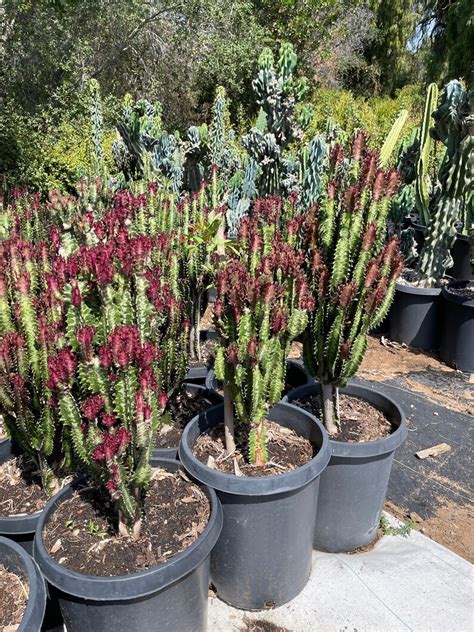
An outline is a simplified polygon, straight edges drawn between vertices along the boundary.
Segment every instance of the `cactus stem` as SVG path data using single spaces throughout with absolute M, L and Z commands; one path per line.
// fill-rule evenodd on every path
M 336 413 L 335 404 L 335 396 L 339 399 L 338 394 L 332 384 L 328 384 L 320 383 L 321 391 L 322 409 L 324 424 L 327 430 L 330 435 L 335 435 L 339 430 Z
M 236 448 L 235 443 L 234 418 L 233 406 L 228 386 L 225 383 L 223 387 L 224 395 L 224 421 L 225 443 L 227 455 L 234 452 Z

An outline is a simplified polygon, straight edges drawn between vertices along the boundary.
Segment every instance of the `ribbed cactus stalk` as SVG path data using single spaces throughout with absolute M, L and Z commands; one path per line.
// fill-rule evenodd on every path
M 100 87 L 97 80 L 93 79 L 89 82 L 90 102 L 90 114 L 91 128 L 92 148 L 91 175 L 95 177 L 103 177 L 105 170 L 103 143 L 103 125 L 102 106 L 100 92 Z
M 67 431 L 61 438 L 62 430 L 57 413 L 57 402 L 50 385 L 48 367 L 51 357 L 57 355 L 63 358 L 65 341 L 64 318 L 64 304 L 61 299 L 61 282 L 52 264 L 59 248 L 59 238 L 57 232 L 53 230 L 48 241 L 34 243 L 14 234 L 0 244 L 0 405 L 8 434 L 36 464 L 41 477 L 44 490 L 50 493 L 57 491 L 60 485 L 61 467 L 64 463 L 63 446 L 67 453 Z M 60 369 L 64 375 L 69 374 L 71 367 L 65 356 Z
M 216 328 L 219 335 L 215 364 L 216 377 L 224 383 L 227 437 L 226 446 L 230 453 L 233 448 L 233 411 L 239 423 L 248 428 L 248 441 L 249 459 L 252 464 L 261 465 L 266 461 L 265 419 L 271 406 L 279 401 L 284 385 L 285 363 L 290 344 L 304 329 L 307 323 L 307 310 L 312 306 L 302 270 L 303 254 L 295 248 L 300 220 L 283 221 L 284 209 L 279 198 L 255 201 L 251 216 L 244 217 L 239 224 L 238 238 L 230 255 L 223 263 L 217 277 L 218 296 L 214 308 Z M 280 227 L 287 232 L 283 237 Z
M 380 165 L 382 168 L 386 168 L 398 142 L 402 130 L 408 116 L 408 110 L 402 110 L 397 118 L 394 122 L 386 138 L 380 151 Z
M 150 459 L 154 434 L 161 424 L 168 398 L 184 377 L 188 355 L 189 327 L 181 297 L 175 293 L 172 281 L 176 245 L 168 235 L 132 237 L 126 227 L 119 208 L 115 208 L 104 221 L 106 231 L 94 246 L 82 248 L 57 267 L 64 278 L 70 301 L 67 317 L 67 344 L 57 355 L 49 358 L 49 386 L 53 389 L 61 419 L 71 436 L 76 456 L 97 482 L 106 487 L 118 508 L 120 533 L 138 538 L 140 532 L 143 497 L 151 477 Z M 64 376 L 64 365 L 68 367 L 68 374 Z
M 404 265 L 396 236 L 385 242 L 385 223 L 390 203 L 398 187 L 398 175 L 395 169 L 384 170 L 379 169 L 379 152 L 367 150 L 365 133 L 357 132 L 353 139 L 349 153 L 338 143 L 332 147 L 325 169 L 325 177 L 318 203 L 305 215 L 303 229 L 305 249 L 307 253 L 305 264 L 309 290 L 315 302 L 315 309 L 310 313 L 308 326 L 304 334 L 304 359 L 310 372 L 321 384 L 324 422 L 329 433 L 334 434 L 338 429 L 338 387 L 344 386 L 360 365 L 367 347 L 367 332 L 382 321 L 388 310 L 393 296 L 396 280 Z
M 426 287 L 436 286 L 445 274 L 446 269 L 452 265 L 450 250 L 456 238 L 456 225 L 459 220 L 462 207 L 466 202 L 465 198 L 470 195 L 474 178 L 474 92 L 467 93 L 459 81 L 451 81 L 446 86 L 441 104 L 433 114 L 435 125 L 430 130 L 432 137 L 446 145 L 446 153 L 438 173 L 439 189 L 432 201 L 432 211 L 426 234 L 424 246 L 420 255 L 417 269 L 420 279 L 419 283 Z
M 438 100 L 438 89 L 435 83 L 429 84 L 424 110 L 422 125 L 420 130 L 418 159 L 416 167 L 415 194 L 415 202 L 417 210 L 419 214 L 421 223 L 427 227 L 430 219 L 430 193 L 431 183 L 428 173 L 429 161 L 432 143 L 430 133 L 431 117 L 436 108 Z

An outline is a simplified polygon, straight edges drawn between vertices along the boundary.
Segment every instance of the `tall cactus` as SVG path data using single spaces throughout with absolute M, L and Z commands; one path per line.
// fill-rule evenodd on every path
M 432 114 L 436 108 L 438 100 L 438 89 L 435 83 L 429 84 L 424 110 L 422 125 L 420 130 L 418 159 L 416 169 L 417 176 L 415 182 L 415 202 L 420 218 L 421 223 L 427 227 L 430 219 L 430 212 L 429 208 L 430 200 L 430 179 L 428 173 L 429 160 L 431 148 L 431 142 L 430 127 Z
M 398 174 L 393 168 L 386 171 L 379 168 L 379 153 L 367 150 L 365 134 L 359 131 L 353 138 L 349 155 L 339 143 L 333 146 L 326 164 L 324 185 L 317 203 L 304 218 L 307 281 L 316 306 L 310 315 L 308 326 L 304 334 L 304 359 L 310 372 L 321 383 L 324 422 L 329 433 L 334 434 L 338 429 L 338 387 L 343 386 L 359 367 L 367 347 L 367 332 L 382 321 L 387 312 L 394 293 L 396 279 L 403 268 L 403 259 L 400 255 L 396 236 L 385 243 L 385 222 L 391 201 L 398 188 Z
M 105 174 L 105 168 L 103 144 L 103 124 L 102 107 L 99 84 L 94 78 L 89 83 L 91 132 L 92 146 L 91 175 L 95 177 L 103 177 Z
M 299 220 L 283 221 L 284 206 L 278 198 L 256 201 L 251 216 L 244 217 L 239 224 L 238 237 L 232 253 L 224 262 L 217 276 L 218 295 L 214 309 L 216 328 L 219 335 L 215 364 L 216 376 L 224 383 L 226 404 L 226 448 L 231 452 L 234 444 L 232 406 L 239 421 L 249 429 L 248 441 L 249 459 L 252 464 L 261 465 L 266 462 L 265 419 L 271 405 L 279 401 L 284 386 L 285 362 L 291 341 L 303 331 L 307 322 L 307 310 L 311 303 L 303 277 L 302 261 L 304 255 L 296 249 L 297 231 L 300 224 Z M 287 231 L 283 238 L 281 230 Z
M 282 180 L 285 176 L 283 152 L 292 141 L 302 136 L 304 128 L 310 124 L 312 117 L 312 110 L 309 104 L 304 107 L 298 117 L 295 112 L 296 105 L 304 99 L 309 89 L 306 78 L 297 79 L 294 72 L 297 64 L 297 57 L 291 44 L 285 43 L 281 46 L 278 60 L 275 62 L 273 55 L 269 49 L 264 49 L 259 59 L 259 70 L 253 86 L 257 102 L 261 109 L 257 124 L 241 139 L 249 154 L 260 166 L 260 173 L 258 183 L 258 195 L 271 195 L 280 193 L 282 189 Z
M 438 172 L 439 189 L 432 201 L 433 208 L 428 226 L 424 244 L 417 267 L 421 284 L 426 287 L 436 286 L 444 275 L 447 268 L 453 264 L 450 250 L 456 238 L 456 227 L 466 196 L 470 195 L 474 176 L 474 91 L 467 92 L 459 81 L 454 80 L 448 83 L 444 91 L 442 102 L 432 115 L 435 121 L 434 127 L 429 130 L 434 139 L 443 143 L 446 147 L 446 154 Z

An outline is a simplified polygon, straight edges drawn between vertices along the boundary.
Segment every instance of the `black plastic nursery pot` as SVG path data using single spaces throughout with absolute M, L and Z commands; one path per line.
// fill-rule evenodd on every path
M 450 289 L 463 288 L 469 287 L 474 288 L 474 281 L 466 280 L 453 283 L 442 290 L 444 316 L 440 347 L 440 355 L 443 361 L 459 370 L 474 373 L 474 298 L 463 297 L 450 292 Z
M 0 563 L 9 571 L 15 574 L 20 578 L 22 582 L 28 586 L 28 597 L 26 609 L 24 613 L 22 621 L 18 628 L 15 628 L 17 632 L 40 632 L 42 628 L 42 624 L 46 605 L 46 589 L 44 579 L 37 565 L 28 553 L 17 543 L 7 538 L 0 536 Z
M 186 383 L 189 383 L 201 385 L 205 385 L 207 374 L 210 366 L 201 365 L 190 367 L 186 375 L 185 380 Z M 208 340 L 217 340 L 217 332 L 213 329 L 208 329 L 200 331 L 200 336 L 201 344 Z
M 439 346 L 442 313 L 441 306 L 441 288 L 430 288 L 414 287 L 397 283 L 394 300 L 390 310 L 389 334 L 391 339 L 424 350 L 437 350 Z
M 311 440 L 319 449 L 315 457 L 307 464 L 291 472 L 265 477 L 238 477 L 209 468 L 194 456 L 192 449 L 200 434 L 223 421 L 224 405 L 217 406 L 196 417 L 184 431 L 179 451 L 180 458 L 188 472 L 197 479 L 215 489 L 222 505 L 224 518 L 222 531 L 211 556 L 211 580 L 220 599 L 236 607 L 248 610 L 259 610 L 279 606 L 291 600 L 303 589 L 310 575 L 313 535 L 320 475 L 328 463 L 330 455 L 329 442 L 325 430 L 311 415 L 292 405 L 279 403 L 270 410 L 268 418 Z
M 404 413 L 394 401 L 375 389 L 350 384 L 339 391 L 344 394 L 360 397 L 387 415 L 397 428 L 392 434 L 385 438 L 377 440 L 357 443 L 352 443 L 330 440 L 331 456 L 328 467 L 323 471 L 320 480 L 314 536 L 314 548 L 331 553 L 346 552 L 368 544 L 375 539 L 379 525 L 395 451 L 407 437 L 407 431 Z M 313 384 L 296 389 L 288 394 L 283 400 L 291 402 L 307 398 L 319 392 L 319 384 Z
M 33 541 L 37 524 L 42 511 L 26 515 L 12 516 L 4 516 L 0 515 L 0 536 L 4 536 L 16 542 L 24 548 L 28 553 L 32 554 Z M 8 440 L 0 442 L 0 463 L 3 463 L 13 456 L 19 454 L 12 446 L 11 442 Z
M 314 381 L 306 369 L 303 363 L 299 361 L 287 359 L 286 364 L 286 374 L 285 379 L 289 387 L 284 390 L 285 395 L 289 390 L 311 383 Z M 215 375 L 214 369 L 210 369 L 206 379 L 206 386 L 209 390 L 219 394 L 221 394 L 221 385 Z
M 209 408 L 222 402 L 223 399 L 221 395 L 216 392 L 209 390 L 206 386 L 190 383 L 185 383 L 182 388 L 186 389 L 186 391 L 192 395 L 194 394 L 201 393 L 212 403 Z M 173 447 L 163 448 L 153 448 L 152 455 L 153 460 L 162 458 L 169 459 L 178 459 L 178 452 L 179 444 Z M 206 376 L 207 374 L 207 368 L 206 370 Z
M 83 632 L 88 630 L 96 632 L 139 632 L 158 630 L 178 632 L 197 632 L 206 630 L 210 555 L 222 529 L 222 509 L 214 491 L 206 486 L 202 488 L 211 502 L 211 513 L 208 524 L 200 536 L 190 546 L 167 562 L 142 572 L 122 576 L 100 577 L 82 574 L 65 568 L 52 559 L 45 549 L 42 537 L 43 528 L 58 504 L 70 497 L 74 488 L 72 484 L 63 489 L 46 507 L 38 523 L 34 546 L 34 557 L 47 581 L 55 587 L 67 632 Z M 151 464 L 173 472 L 183 466 L 177 461 L 165 459 L 154 459 Z

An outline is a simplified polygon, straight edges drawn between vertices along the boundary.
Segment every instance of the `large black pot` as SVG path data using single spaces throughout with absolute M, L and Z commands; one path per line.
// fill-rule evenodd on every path
M 27 606 L 22 621 L 16 632 L 40 632 L 42 628 L 42 624 L 46 605 L 46 591 L 44 579 L 37 565 L 28 553 L 25 552 L 24 548 L 17 543 L 8 538 L 0 537 L 0 563 L 9 571 L 17 575 L 24 584 L 28 586 L 28 597 Z
M 294 471 L 275 476 L 261 477 L 238 477 L 209 468 L 194 456 L 192 449 L 200 434 L 223 421 L 224 405 L 214 407 L 194 419 L 185 430 L 178 453 L 185 467 L 194 477 L 215 489 L 223 507 L 224 519 L 222 533 L 211 555 L 211 580 L 220 598 L 233 606 L 249 610 L 259 610 L 281 605 L 291 600 L 303 589 L 310 575 L 313 536 L 319 478 L 330 457 L 329 444 L 326 431 L 311 415 L 289 404 L 278 404 L 270 410 L 268 418 L 312 440 L 319 448 L 317 455 L 308 463 Z
M 440 347 L 440 355 L 443 361 L 459 370 L 474 373 L 474 298 L 469 299 L 452 293 L 448 289 L 455 288 L 474 287 L 474 281 L 467 280 L 455 282 L 442 290 L 444 316 Z
M 306 384 L 311 383 L 314 381 L 301 361 L 295 360 L 287 359 L 286 364 L 286 374 L 285 378 L 290 387 L 284 390 L 284 394 L 293 389 Z M 214 369 L 210 369 L 206 379 L 206 387 L 211 391 L 221 395 L 222 386 L 215 376 Z
M 392 340 L 425 350 L 437 350 L 439 346 L 442 310 L 441 309 L 440 288 L 428 288 L 414 287 L 397 283 L 394 300 L 390 310 L 389 335 Z
M 181 387 L 191 394 L 203 393 L 208 398 L 211 403 L 211 407 L 222 402 L 223 398 L 220 394 L 214 391 L 210 390 L 205 386 L 191 383 L 186 383 Z M 152 458 L 157 459 L 165 458 L 166 459 L 178 459 L 178 449 L 179 445 L 167 448 L 153 448 L 152 453 Z M 206 368 L 206 376 L 208 371 Z
M 89 630 L 96 632 L 139 632 L 158 629 L 165 631 L 197 632 L 206 630 L 210 553 L 222 529 L 222 510 L 213 489 L 202 487 L 211 503 L 211 515 L 206 528 L 196 541 L 168 562 L 141 572 L 123 576 L 101 577 L 86 575 L 65 568 L 51 558 L 44 547 L 42 532 L 49 517 L 54 511 L 57 504 L 71 496 L 74 486 L 68 485 L 46 507 L 38 523 L 34 545 L 34 556 L 47 581 L 55 587 L 67 632 L 82 632 Z M 151 463 L 173 472 L 182 466 L 176 461 L 160 459 Z
M 0 516 L 0 536 L 4 536 L 16 542 L 24 548 L 28 553 L 32 554 L 33 541 L 36 527 L 42 511 L 27 515 L 13 516 Z M 9 440 L 0 442 L 0 463 L 3 463 L 12 457 L 17 455 L 18 451 L 14 448 Z
M 406 439 L 407 431 L 404 414 L 395 402 L 375 389 L 349 384 L 341 393 L 359 397 L 367 401 L 386 414 L 391 421 L 399 427 L 392 434 L 385 438 L 373 441 L 357 443 L 350 443 L 330 440 L 332 455 L 328 466 L 321 474 L 314 535 L 314 548 L 333 553 L 350 551 L 370 543 L 375 539 L 379 525 L 395 451 Z M 313 384 L 296 389 L 288 394 L 284 400 L 292 402 L 309 397 L 319 392 L 319 384 Z

